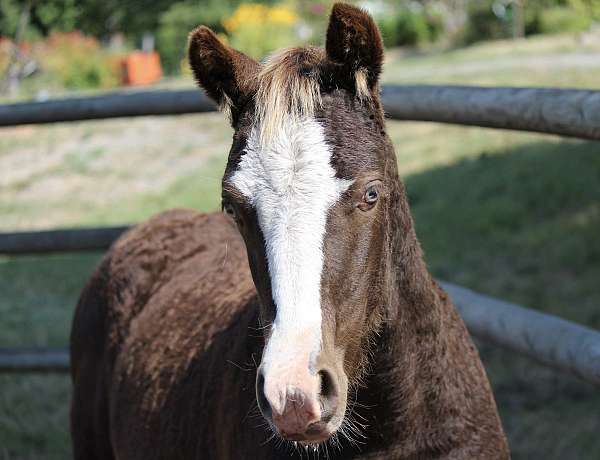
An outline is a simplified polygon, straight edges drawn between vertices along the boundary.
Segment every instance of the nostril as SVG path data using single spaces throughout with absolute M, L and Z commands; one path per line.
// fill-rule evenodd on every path
M 334 392 L 334 385 L 332 376 L 330 372 L 324 369 L 324 370 L 319 371 L 320 383 L 320 395 L 324 397 L 328 397 L 330 395 Z
M 264 389 L 265 385 L 265 379 L 263 374 L 260 369 L 257 375 L 256 386 L 256 393 L 257 401 L 259 409 L 265 418 L 270 419 L 272 415 L 271 407 L 266 397 Z
M 321 420 L 327 422 L 334 416 L 338 403 L 338 388 L 332 373 L 326 369 L 324 369 L 318 372 L 320 379 L 320 394 L 319 396 L 321 408 Z

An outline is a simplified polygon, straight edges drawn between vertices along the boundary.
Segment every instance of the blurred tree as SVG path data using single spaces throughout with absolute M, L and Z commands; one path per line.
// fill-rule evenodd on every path
M 145 33 L 155 33 L 161 25 L 172 20 L 185 10 L 195 17 L 200 17 L 202 21 L 216 29 L 221 28 L 219 21 L 243 1 L 240 0 L 86 0 L 78 0 L 79 12 L 79 25 L 85 33 L 101 37 L 109 35 L 117 31 L 122 32 L 131 38 L 138 39 Z M 274 4 L 277 0 L 264 0 L 260 3 Z M 171 10 L 170 17 L 163 17 Z
M 10 44 L 10 55 L 0 83 L 0 93 L 5 93 L 11 95 L 15 94 L 19 87 L 20 81 L 34 71 L 37 66 L 21 49 L 31 16 L 32 0 L 28 0 L 21 5 L 19 5 L 20 10 L 15 28 L 14 35 Z
M 167 72 L 178 71 L 185 54 L 187 43 L 187 36 L 192 29 L 201 24 L 211 27 L 215 32 L 220 33 L 224 32 L 222 20 L 233 12 L 240 0 L 206 0 L 202 2 L 195 0 L 187 0 L 174 3 L 164 12 L 160 16 L 157 31 L 157 46 L 160 53 L 163 66 Z
M 445 26 L 444 15 L 448 12 L 439 1 L 429 0 L 412 1 L 403 0 L 394 2 L 390 1 L 381 4 L 367 5 L 378 24 L 383 38 L 384 43 L 387 47 L 398 46 L 416 46 L 435 41 L 444 32 Z
M 32 2 L 31 17 L 31 25 L 44 35 L 48 35 L 52 30 L 66 32 L 74 30 L 77 26 L 77 22 L 80 16 L 80 9 L 77 0 L 40 0 Z
M 21 0 L 0 0 L 0 36 L 6 36 L 13 37 L 16 33 L 17 28 L 19 21 L 20 13 L 27 5 L 30 12 L 29 16 L 28 27 L 24 34 L 24 39 L 40 35 L 48 35 L 51 30 L 64 31 L 70 31 L 74 30 L 81 15 L 80 3 L 76 0 L 39 0 L 35 1 Z
M 526 0 L 512 0 L 510 4 L 512 8 L 512 34 L 515 39 L 524 37 L 525 35 L 524 9 L 526 4 Z
M 0 36 L 14 37 L 17 29 L 22 8 L 20 4 L 17 0 L 0 0 Z
M 591 19 L 596 21 L 600 21 L 600 0 L 567 0 L 567 4 L 573 9 L 579 12 L 583 15 L 587 15 Z
M 157 46 L 160 53 L 163 66 L 168 73 L 179 71 L 184 60 L 187 43 L 187 36 L 192 29 L 201 24 L 209 26 L 216 32 L 223 35 L 228 34 L 226 39 L 230 40 L 232 44 L 249 53 L 260 57 L 264 48 L 270 50 L 277 44 L 291 44 L 281 38 L 282 32 L 281 27 L 273 27 L 273 15 L 282 9 L 268 8 L 268 5 L 278 3 L 278 0 L 268 0 L 258 3 L 248 3 L 244 5 L 244 0 L 184 0 L 173 4 L 160 15 L 157 31 Z M 236 25 L 226 30 L 225 23 L 230 20 L 235 11 L 240 12 L 240 6 L 245 9 Z M 264 21 L 257 21 L 256 14 L 250 14 L 258 10 L 262 11 Z
M 88 35 L 92 35 L 100 38 L 107 37 L 116 32 L 122 32 L 127 36 L 138 40 L 144 33 L 156 31 L 162 14 L 178 0 L 38 0 L 32 2 L 31 13 L 31 27 L 42 35 L 47 36 L 52 30 L 67 31 L 78 29 Z M 14 35 L 21 5 L 27 0 L 0 0 L 0 35 Z M 188 3 L 197 5 L 198 10 L 206 8 L 206 2 L 198 1 Z M 210 5 L 215 5 L 219 2 L 210 0 Z M 230 3 L 224 0 L 219 3 Z
M 471 0 L 468 6 L 468 18 L 462 42 L 471 43 L 482 40 L 496 39 L 544 33 L 578 32 L 586 30 L 594 20 L 600 20 L 600 0 Z
M 174 72 L 179 68 L 181 60 L 184 58 L 185 48 L 189 31 L 202 22 L 200 10 L 199 6 L 184 2 L 173 4 L 168 10 L 161 15 L 158 29 L 157 40 L 157 46 L 160 54 L 163 67 L 168 73 Z
M 156 30 L 161 13 L 167 9 L 175 0 L 80 0 L 78 4 L 80 9 L 79 26 L 85 33 L 94 35 L 98 37 L 105 37 L 117 32 L 122 32 L 127 36 L 138 39 L 145 33 Z

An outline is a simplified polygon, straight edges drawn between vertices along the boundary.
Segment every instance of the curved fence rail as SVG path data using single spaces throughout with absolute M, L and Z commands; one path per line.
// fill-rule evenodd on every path
M 437 122 L 537 132 L 590 139 L 600 140 L 600 91 L 546 88 L 527 88 L 417 85 L 411 86 L 389 85 L 382 88 L 382 101 L 387 114 L 393 119 Z M 199 90 L 165 90 L 163 91 L 123 92 L 97 96 L 15 104 L 0 106 L 0 126 L 6 126 L 150 115 L 169 115 L 213 111 L 217 107 Z
M 588 328 L 572 322 L 493 298 L 447 282 L 439 283 L 447 290 L 458 309 L 470 332 L 474 336 L 523 354 L 551 367 L 573 374 L 593 384 L 600 385 L 600 332 Z M 69 358 L 67 349 L 0 349 L 0 372 L 67 372 L 69 368 Z
M 43 349 L 41 348 L 0 348 L 0 372 L 8 373 L 15 372 L 68 372 L 69 368 L 69 354 L 66 348 Z
M 523 88 L 497 87 L 491 88 L 463 86 L 418 86 L 385 86 L 382 93 L 384 108 L 391 118 L 402 120 L 428 121 L 485 127 L 537 132 L 590 139 L 600 140 L 600 91 L 546 88 Z
M 89 251 L 105 249 L 129 227 L 119 226 L 117 227 L 85 228 L 77 229 L 64 229 L 37 231 L 5 233 L 0 233 L 0 254 L 11 255 L 39 254 L 72 251 Z
M 117 92 L 95 96 L 70 98 L 66 99 L 0 105 L 0 127 L 27 124 L 43 124 L 61 122 L 68 122 L 97 119 L 159 115 L 172 115 L 216 111 L 216 107 L 200 90 L 170 90 L 162 91 Z
M 596 385 L 600 385 L 600 332 L 566 320 L 501 300 L 477 293 L 469 289 L 442 281 L 441 286 L 449 293 L 472 335 L 525 355 L 551 367 L 576 375 Z

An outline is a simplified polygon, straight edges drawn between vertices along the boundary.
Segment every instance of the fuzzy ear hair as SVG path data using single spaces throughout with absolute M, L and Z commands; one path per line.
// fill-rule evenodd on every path
M 259 64 L 251 58 L 240 52 L 222 43 L 213 31 L 205 26 L 201 26 L 190 33 L 189 39 L 188 54 L 190 65 L 198 85 L 204 89 L 209 97 L 215 101 L 221 110 L 229 114 L 232 123 L 235 119 L 239 109 L 253 93 L 256 77 L 259 71 Z
M 359 96 L 367 90 L 373 90 L 381 72 L 383 61 L 383 46 L 380 33 L 375 23 L 369 14 L 359 8 L 343 3 L 336 3 L 333 7 L 331 14 L 326 37 L 326 52 L 330 61 L 341 67 L 339 77 L 346 80 L 350 88 L 355 88 Z

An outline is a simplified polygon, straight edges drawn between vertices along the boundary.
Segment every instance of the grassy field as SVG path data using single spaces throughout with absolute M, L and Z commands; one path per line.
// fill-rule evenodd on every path
M 418 231 L 431 270 L 441 278 L 600 329 L 600 143 L 566 140 L 557 137 L 420 123 L 389 122 L 388 129 L 396 146 L 401 174 L 406 183 Z M 161 210 L 180 206 L 212 211 L 218 206 L 219 185 L 231 132 L 218 113 L 208 115 L 104 121 L 42 127 L 23 127 L 0 130 L 0 230 L 137 222 Z M 491 379 L 515 459 L 600 459 L 600 392 L 591 386 L 489 345 L 479 345 Z M 388 82 L 566 86 L 597 88 L 600 84 L 600 50 L 567 36 L 518 42 L 496 42 L 447 53 L 408 55 L 395 51 L 389 54 L 384 80 Z M 60 346 L 66 344 L 73 307 L 80 289 L 101 255 L 83 254 L 0 259 L 0 346 L 35 345 Z M 68 420 L 69 382 L 66 376 L 0 375 L 0 459 L 60 459 L 69 457 Z

